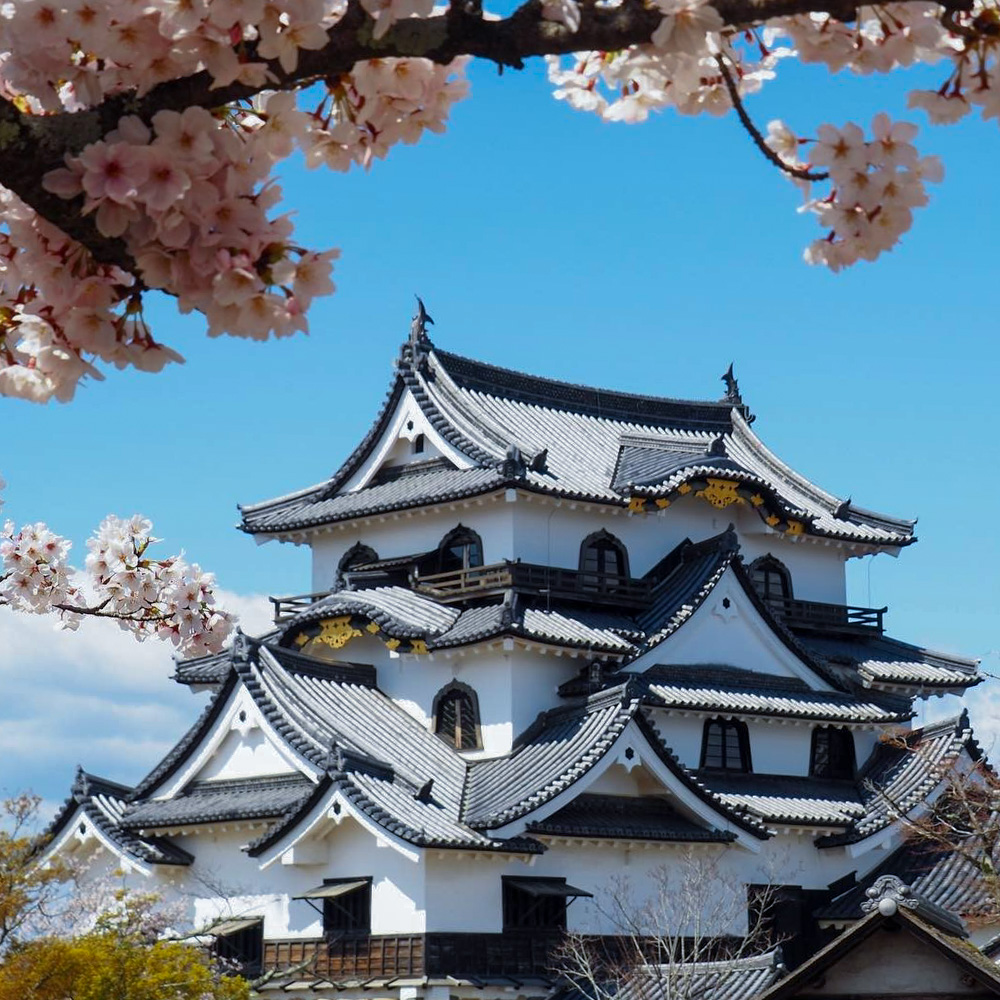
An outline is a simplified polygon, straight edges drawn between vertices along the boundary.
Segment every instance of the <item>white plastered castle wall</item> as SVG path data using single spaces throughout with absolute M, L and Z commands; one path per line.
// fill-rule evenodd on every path
M 322 934 L 322 915 L 306 901 L 293 898 L 331 878 L 372 877 L 372 934 L 419 934 L 426 930 L 424 867 L 412 855 L 406 856 L 347 816 L 337 825 L 328 824 L 311 839 L 311 864 L 274 864 L 262 870 L 257 860 L 248 856 L 242 848 L 262 831 L 260 826 L 224 832 L 193 828 L 191 833 L 171 838 L 196 856 L 193 867 L 184 871 L 176 888 L 167 887 L 168 902 L 182 901 L 189 909 L 189 918 L 196 929 L 230 917 L 263 916 L 265 939 L 314 938 Z
M 481 751 L 468 753 L 470 758 L 495 756 L 508 753 L 519 734 L 533 722 L 539 713 L 561 702 L 557 692 L 559 685 L 576 675 L 584 661 L 570 656 L 545 655 L 536 649 L 527 649 L 517 643 L 494 642 L 456 651 L 439 651 L 432 654 L 394 655 L 377 639 L 365 636 L 352 641 L 342 649 L 343 659 L 375 664 L 379 688 L 401 708 L 427 728 L 431 727 L 435 695 L 454 680 L 472 687 L 478 699 L 483 747 Z
M 709 664 L 727 665 L 771 675 L 799 678 L 815 690 L 831 691 L 833 687 L 815 672 L 775 634 L 756 609 L 736 577 L 732 568 L 728 568 L 706 600 L 678 630 L 630 665 L 630 669 L 640 671 L 656 664 L 686 665 Z
M 507 559 L 573 569 L 578 567 L 581 544 L 589 534 L 604 529 L 618 537 L 627 546 L 631 575 L 642 576 L 687 537 L 696 542 L 725 530 L 731 522 L 735 524 L 746 564 L 767 553 L 782 561 L 790 571 L 796 598 L 843 604 L 846 592 L 845 549 L 809 541 L 793 542 L 767 528 L 756 514 L 737 506 L 718 511 L 702 500 L 686 497 L 659 514 L 629 514 L 622 508 L 543 498 L 523 492 L 508 491 L 506 495 L 474 498 L 436 509 L 374 516 L 357 523 L 333 526 L 312 536 L 314 591 L 322 591 L 333 586 L 340 559 L 356 542 L 364 542 L 384 558 L 433 550 L 458 523 L 474 529 L 482 537 L 484 562 L 491 563 Z

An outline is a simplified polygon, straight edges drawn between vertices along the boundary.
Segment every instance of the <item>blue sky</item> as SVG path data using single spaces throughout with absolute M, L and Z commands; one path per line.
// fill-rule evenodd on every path
M 875 605 L 889 604 L 888 629 L 902 638 L 980 657 L 997 668 L 998 540 L 991 518 L 1000 486 L 995 450 L 997 365 L 996 242 L 1000 213 L 986 165 L 998 162 L 1000 134 L 995 121 L 931 129 L 919 116 L 921 149 L 944 157 L 947 173 L 901 246 L 877 263 L 834 275 L 803 264 L 801 250 L 817 233 L 811 216 L 797 214 L 798 192 L 757 154 L 735 120 L 660 115 L 641 126 L 609 125 L 551 100 L 540 65 L 502 76 L 482 65 L 472 69 L 472 98 L 456 107 L 447 133 L 395 151 L 368 173 L 307 172 L 294 162 L 280 171 L 303 244 L 342 247 L 337 295 L 314 305 L 310 336 L 263 344 L 205 338 L 198 316 L 180 317 L 168 301 L 151 307 L 157 335 L 187 357 L 187 364 L 162 375 L 110 371 L 106 382 L 83 387 L 69 406 L 0 401 L 8 432 L 0 459 L 6 515 L 18 521 L 44 519 L 80 547 L 104 514 L 142 512 L 153 519 L 158 535 L 217 573 L 222 588 L 242 596 L 305 591 L 309 585 L 306 550 L 270 545 L 261 548 L 235 530 L 236 503 L 263 499 L 328 477 L 367 428 L 385 391 L 419 291 L 434 318 L 433 337 L 444 348 L 535 373 L 645 393 L 706 398 L 722 395 L 721 374 L 732 359 L 761 436 L 785 460 L 822 485 L 865 506 L 919 519 L 920 542 L 899 558 L 853 563 L 851 598 Z M 135 781 L 195 715 L 202 702 L 169 684 L 170 653 L 98 631 L 84 641 L 2 615 L 0 682 L 10 693 L 0 712 L 0 789 L 31 785 L 50 801 L 64 794 L 76 763 Z M 905 90 L 937 80 L 935 69 L 874 79 L 831 76 L 821 69 L 782 66 L 781 77 L 748 105 L 761 124 L 778 115 L 803 135 L 822 122 L 869 121 L 879 109 L 905 117 Z M 993 711 L 988 693 L 977 701 L 983 726 Z M 125 735 L 109 744 L 110 726 Z

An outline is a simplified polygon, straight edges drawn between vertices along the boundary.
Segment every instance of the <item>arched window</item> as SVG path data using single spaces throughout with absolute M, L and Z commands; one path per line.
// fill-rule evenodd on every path
M 421 433 L 415 436 L 412 443 L 412 450 L 413 454 L 422 454 L 425 449 L 425 435 Z
M 627 551 L 623 543 L 613 535 L 603 529 L 585 538 L 581 546 L 579 564 L 579 570 L 589 578 L 593 578 L 595 584 L 610 577 L 628 578 L 629 572 Z
M 850 779 L 854 777 L 856 765 L 853 734 L 847 729 L 842 727 L 817 727 L 813 732 L 810 765 L 810 776 L 824 778 L 839 778 Z
M 753 585 L 758 594 L 766 601 L 780 604 L 792 598 L 793 594 L 790 572 L 785 565 L 771 555 L 767 555 L 756 560 L 750 565 L 750 574 Z
M 442 539 L 439 549 L 439 572 L 447 572 L 483 566 L 483 551 L 481 539 L 478 534 L 465 526 L 460 525 Z
M 453 681 L 439 692 L 435 698 L 433 710 L 433 725 L 435 734 L 458 750 L 474 750 L 482 747 L 478 703 L 478 699 L 473 689 L 459 681 Z
M 748 732 L 745 724 L 736 720 L 718 718 L 707 721 L 704 725 L 701 758 L 701 768 L 745 772 L 752 771 L 752 765 Z
M 338 564 L 337 582 L 343 581 L 343 575 L 356 567 L 378 560 L 378 553 L 368 545 L 358 542 L 353 545 L 341 558 Z

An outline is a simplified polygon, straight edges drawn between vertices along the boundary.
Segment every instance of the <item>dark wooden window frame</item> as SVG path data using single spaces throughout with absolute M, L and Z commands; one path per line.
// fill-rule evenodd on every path
M 371 875 L 323 879 L 323 885 L 339 885 L 363 879 L 366 884 L 349 893 L 337 897 L 322 899 L 323 934 L 326 939 L 359 936 L 367 936 L 371 934 L 371 901 L 373 880 Z
M 739 720 L 717 717 L 704 721 L 700 763 L 701 768 L 711 770 L 750 773 L 753 769 L 749 733 L 746 724 Z M 717 759 L 713 751 L 710 757 L 710 745 L 713 727 L 717 727 L 721 730 L 719 748 L 721 752 Z M 734 731 L 736 735 L 737 749 L 731 762 L 730 757 L 728 735 Z
M 502 876 L 502 923 L 503 931 L 565 932 L 567 925 L 567 910 L 569 905 L 577 896 L 576 892 L 563 895 L 546 895 L 534 896 L 514 883 L 531 881 L 566 884 L 565 878 L 544 877 Z
M 378 560 L 378 554 L 372 547 L 359 541 L 349 548 L 338 562 L 337 579 L 341 580 L 345 573 L 349 572 L 353 567 Z
M 432 708 L 432 731 L 445 742 L 459 750 L 471 750 L 482 749 L 483 745 L 478 697 L 474 689 L 468 685 L 457 680 L 453 680 L 443 687 L 435 696 Z M 446 700 L 455 695 L 468 700 L 471 717 L 467 725 L 463 713 L 458 711 L 454 730 L 450 733 L 441 729 L 443 722 L 441 709 Z
M 846 727 L 825 726 L 813 728 L 809 772 L 811 777 L 842 779 L 851 779 L 855 777 L 857 768 L 855 743 L 852 731 Z
M 439 572 L 445 572 L 476 568 L 484 565 L 484 551 L 481 537 L 474 530 L 460 524 L 443 537 L 438 547 L 438 568 Z M 456 566 L 448 561 L 448 549 L 459 546 L 463 546 L 462 566 Z M 473 550 L 478 552 L 478 561 L 473 562 L 471 554 Z
M 786 565 L 774 556 L 769 553 L 752 561 L 749 567 L 749 574 L 755 590 L 763 600 L 790 600 L 794 597 L 791 573 Z M 774 594 L 770 593 L 768 578 L 772 574 L 780 580 L 779 593 Z M 763 587 L 758 580 L 758 574 L 764 574 Z
M 625 578 L 629 578 L 629 558 L 626 546 L 618 537 L 603 528 L 587 536 L 581 544 L 578 563 L 579 571 L 602 576 L 610 575 Z M 616 554 L 617 569 L 608 570 L 606 553 L 613 550 Z M 586 566 L 588 553 L 592 551 L 597 552 L 596 567 Z
M 263 916 L 247 926 L 228 933 L 219 934 L 215 939 L 212 949 L 213 953 L 222 960 L 237 966 L 244 975 L 258 975 L 262 969 L 264 952 L 264 933 Z

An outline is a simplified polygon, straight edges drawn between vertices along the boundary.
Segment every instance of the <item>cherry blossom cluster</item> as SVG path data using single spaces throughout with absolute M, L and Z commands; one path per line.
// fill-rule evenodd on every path
M 209 334 L 227 333 L 261 339 L 306 328 L 304 313 L 314 296 L 334 290 L 329 272 L 337 252 L 309 253 L 290 244 L 291 222 L 285 215 L 270 219 L 268 213 L 280 200 L 281 190 L 267 179 L 279 152 L 286 149 L 281 123 L 289 117 L 288 94 L 274 94 L 263 101 L 262 116 L 275 104 L 272 120 L 231 112 L 219 117 L 200 107 L 156 113 L 149 128 L 134 115 L 121 119 L 117 129 L 44 178 L 48 189 L 66 198 L 84 195 L 84 212 L 92 213 L 102 235 L 125 238 L 145 286 L 172 290 L 182 310 L 198 309 L 209 319 Z
M 822 63 L 834 72 L 845 68 L 864 74 L 945 60 L 950 70 L 938 91 L 911 91 L 909 106 L 925 110 L 933 123 L 955 122 L 978 104 L 984 118 L 1000 118 L 1000 12 L 994 0 L 979 0 L 971 11 L 946 15 L 943 7 L 933 2 L 893 3 L 859 8 L 857 19 L 847 24 L 824 12 L 772 19 L 758 31 L 738 32 L 725 26 L 708 0 L 655 0 L 663 17 L 649 44 L 615 52 L 578 52 L 569 65 L 557 57 L 547 57 L 556 98 L 610 121 L 638 122 L 654 111 L 671 107 L 682 113 L 722 114 L 753 92 L 774 75 L 779 59 L 796 54 L 803 62 Z M 910 141 L 916 129 L 879 115 L 869 142 L 855 124 L 839 129 L 824 124 L 807 162 L 799 160 L 801 142 L 781 123 L 773 123 L 767 142 L 792 171 L 807 172 L 810 166 L 828 166 L 833 189 L 824 197 L 807 200 L 806 208 L 817 215 L 830 234 L 807 248 L 806 259 L 837 270 L 859 260 L 871 260 L 894 246 L 912 222 L 912 209 L 927 204 L 926 182 L 939 180 L 943 171 L 936 158 L 920 158 Z M 543 15 L 574 30 L 581 18 L 576 0 L 546 0 Z
M 235 625 L 233 616 L 215 606 L 214 578 L 195 564 L 188 564 L 180 555 L 156 560 L 147 553 L 154 541 L 150 521 L 138 516 L 125 520 L 113 516 L 105 519 L 87 545 L 89 550 L 83 574 L 77 574 L 67 562 L 71 543 L 39 523 L 18 529 L 8 520 L 0 536 L 0 601 L 14 609 L 34 613 L 59 612 L 64 627 L 76 628 L 85 615 L 109 618 L 140 640 L 153 636 L 170 641 L 186 657 L 218 652 Z
M 871 140 L 852 122 L 839 129 L 831 125 L 820 126 L 816 140 L 800 140 L 782 121 L 769 123 L 768 145 L 784 162 L 795 169 L 822 168 L 828 175 L 830 190 L 821 197 L 812 197 L 810 181 L 800 181 L 806 193 L 805 209 L 815 214 L 828 235 L 813 242 L 804 254 L 807 262 L 826 265 L 835 271 L 860 260 L 871 260 L 893 247 L 912 224 L 912 210 L 928 203 L 925 183 L 941 181 L 944 172 L 937 157 L 921 157 L 911 141 L 918 129 L 908 122 L 893 122 L 883 113 L 873 119 Z M 806 163 L 799 159 L 804 146 L 809 145 Z
M 136 3 L 132 0 L 31 0 L 0 5 L 0 49 L 6 55 L 0 67 L 0 91 L 10 98 L 24 98 L 34 111 L 78 110 L 98 104 L 107 95 L 128 89 L 143 94 L 158 84 L 206 70 L 219 87 L 235 81 L 262 88 L 272 77 L 265 60 L 277 60 L 287 73 L 297 66 L 300 51 L 320 49 L 327 43 L 327 31 L 342 15 L 345 4 L 311 0 L 161 0 L 157 3 Z M 385 18 L 397 17 L 406 10 L 389 3 Z

